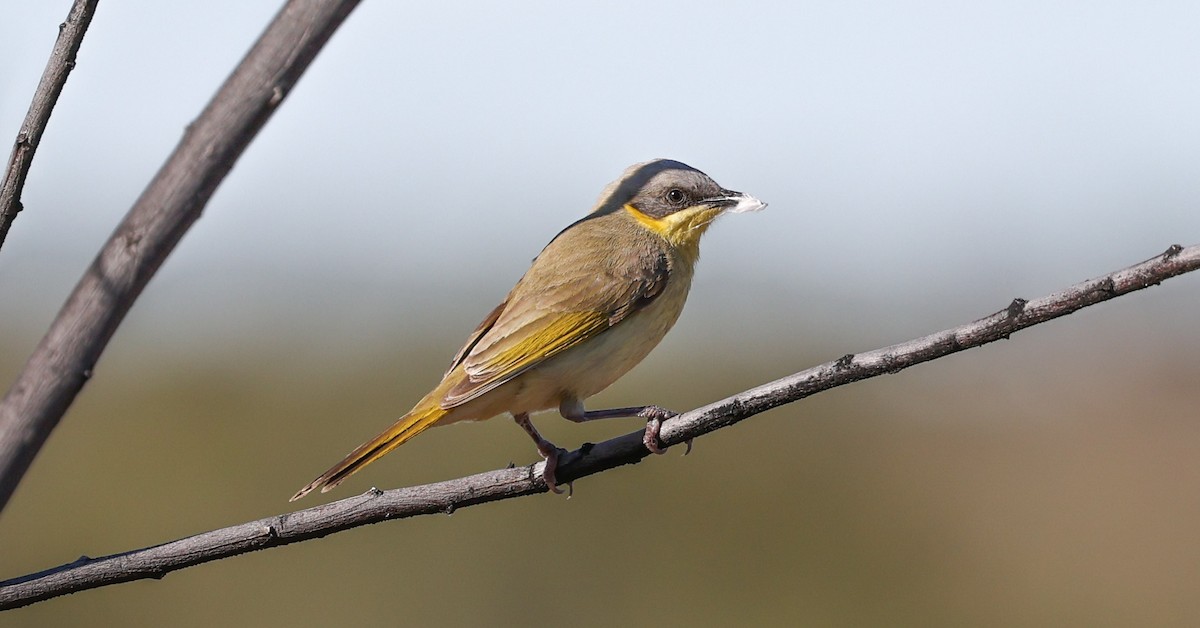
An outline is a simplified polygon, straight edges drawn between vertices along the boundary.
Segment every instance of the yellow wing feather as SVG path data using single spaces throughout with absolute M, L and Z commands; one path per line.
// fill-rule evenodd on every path
M 450 408 L 463 404 L 493 389 L 532 367 L 565 350 L 589 339 L 610 327 L 608 313 L 589 311 L 585 312 L 565 312 L 541 318 L 522 327 L 519 336 L 506 337 L 515 341 L 489 347 L 485 360 L 469 361 L 465 371 L 467 376 L 448 391 L 441 403 L 441 407 Z

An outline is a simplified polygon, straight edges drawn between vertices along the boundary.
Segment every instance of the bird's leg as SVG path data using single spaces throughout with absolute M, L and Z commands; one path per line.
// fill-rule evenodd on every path
M 646 429 L 643 437 L 643 443 L 650 452 L 657 454 L 662 454 L 667 450 L 659 445 L 660 441 L 659 435 L 663 421 L 679 414 L 656 405 L 641 406 L 609 409 L 586 411 L 581 401 L 576 399 L 567 399 L 560 402 L 560 414 L 569 420 L 580 423 L 593 420 L 613 418 L 632 417 L 639 417 L 647 419 Z M 687 439 L 685 455 L 692 451 L 692 439 Z
M 543 477 L 549 490 L 560 495 L 563 491 L 557 488 L 557 483 L 555 477 L 555 471 L 557 466 L 560 450 L 552 443 L 542 437 L 530 420 L 528 413 L 513 414 L 514 421 L 535 441 L 538 452 L 545 460 Z M 573 486 L 569 482 L 568 487 L 573 491 Z

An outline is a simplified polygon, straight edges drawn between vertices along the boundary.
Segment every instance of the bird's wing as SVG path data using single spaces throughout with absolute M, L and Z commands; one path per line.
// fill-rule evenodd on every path
M 665 288 L 669 274 L 669 261 L 664 251 L 647 249 L 614 264 L 609 256 L 577 247 L 559 246 L 555 256 L 541 256 L 555 259 L 553 265 L 535 263 L 510 294 L 480 325 L 453 361 L 451 372 L 461 363 L 465 376 L 447 392 L 440 405 L 444 408 L 455 407 L 476 398 L 564 351 L 597 336 L 653 301 Z
M 464 345 L 453 358 L 450 366 L 444 376 L 448 376 L 467 356 L 480 340 L 495 324 L 508 303 L 507 299 L 494 308 L 484 319 L 470 335 Z

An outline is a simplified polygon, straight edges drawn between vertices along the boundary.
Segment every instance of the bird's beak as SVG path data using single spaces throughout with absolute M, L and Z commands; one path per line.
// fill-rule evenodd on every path
M 739 192 L 722 189 L 722 195 L 714 198 L 706 199 L 706 202 L 714 206 L 724 208 L 724 211 L 731 213 L 757 212 L 765 208 L 767 204 L 750 195 Z

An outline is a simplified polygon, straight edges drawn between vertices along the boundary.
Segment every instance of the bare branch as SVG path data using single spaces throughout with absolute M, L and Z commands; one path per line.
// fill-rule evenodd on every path
M 1163 253 L 1142 263 L 1072 286 L 1060 292 L 1034 300 L 1014 299 L 1005 309 L 971 323 L 884 348 L 860 354 L 849 354 L 834 362 L 824 364 L 752 389 L 718 402 L 687 413 L 688 420 L 665 422 L 659 436 L 665 443 L 671 445 L 737 422 L 745 418 L 841 385 L 884 374 L 894 373 L 914 365 L 1009 337 L 1012 333 L 1074 312 L 1085 307 L 1160 283 L 1164 280 L 1200 268 L 1200 244 L 1187 247 L 1172 245 Z
M 3 181 L 0 185 L 0 247 L 2 247 L 15 216 L 22 210 L 21 195 L 33 158 L 51 114 L 71 71 L 75 66 L 76 57 L 99 0 L 75 0 L 64 23 L 60 24 L 59 34 L 46 67 L 36 89 L 29 109 L 16 138 Z
M 81 279 L 0 405 L 0 510 L 4 507 L 32 460 L 88 378 L 106 344 L 145 285 L 203 209 L 208 200 L 243 151 L 300 78 L 311 61 L 359 0 L 289 0 L 182 138 L 177 147 L 120 224 Z
M 363 525 L 424 514 L 449 513 L 462 507 L 547 491 L 539 463 L 527 467 L 503 469 L 437 483 L 387 491 L 371 490 L 364 494 L 336 502 L 221 529 L 148 548 L 95 559 L 83 557 L 73 563 L 0 583 L 0 609 L 16 608 L 61 595 L 121 582 L 160 577 L 179 569 L 248 552 L 316 538 Z M 978 321 L 871 352 L 848 356 L 758 387 L 665 421 L 660 435 L 666 444 L 678 444 L 730 425 L 755 414 L 842 385 L 887 373 L 1005 338 L 1018 331 L 1200 268 L 1200 244 L 1186 248 L 1174 246 L 1155 258 L 1099 278 L 1081 283 L 1053 295 L 1030 301 L 1015 299 L 1007 308 Z M 642 443 L 642 429 L 598 444 L 588 444 L 562 457 L 556 475 L 568 482 L 626 464 L 636 463 L 649 454 Z

